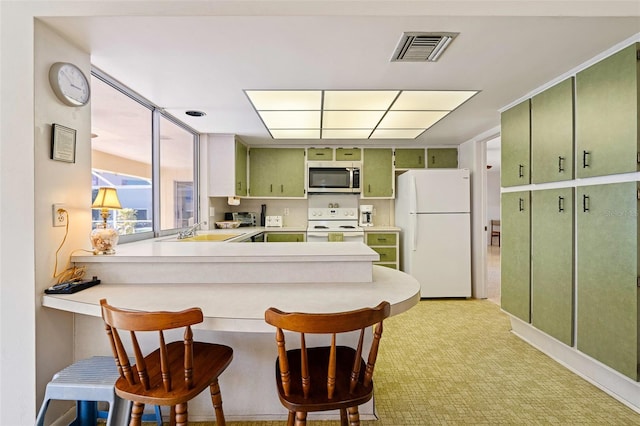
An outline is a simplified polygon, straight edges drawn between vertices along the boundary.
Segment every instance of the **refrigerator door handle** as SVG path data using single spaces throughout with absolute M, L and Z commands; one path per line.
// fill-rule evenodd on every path
M 418 215 L 416 214 L 410 214 L 410 224 L 412 239 L 412 251 L 416 251 L 417 249 L 417 242 L 418 228 L 417 230 L 418 224 Z
M 409 189 L 409 213 L 417 213 L 417 189 L 416 180 L 415 176 L 412 175 L 409 180 L 410 184 Z

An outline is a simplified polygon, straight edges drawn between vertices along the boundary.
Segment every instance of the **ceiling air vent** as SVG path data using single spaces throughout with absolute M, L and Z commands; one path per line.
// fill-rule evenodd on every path
M 450 43 L 459 33 L 411 32 L 405 32 L 402 37 L 394 53 L 391 61 L 419 62 L 424 61 L 429 61 L 433 62 L 438 59 Z

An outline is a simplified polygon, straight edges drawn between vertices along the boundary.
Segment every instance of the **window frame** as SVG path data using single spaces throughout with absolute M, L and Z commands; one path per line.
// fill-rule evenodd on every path
M 103 71 L 92 65 L 91 70 L 91 75 L 151 111 L 151 137 L 152 197 L 152 231 L 138 233 L 119 236 L 119 243 L 125 243 L 175 234 L 186 228 L 161 229 L 160 189 L 160 125 L 161 117 L 169 121 L 193 135 L 193 167 L 194 223 L 200 222 L 200 183 L 199 179 L 200 173 L 199 161 L 200 147 L 200 133 L 173 115 L 169 114 L 160 107 Z

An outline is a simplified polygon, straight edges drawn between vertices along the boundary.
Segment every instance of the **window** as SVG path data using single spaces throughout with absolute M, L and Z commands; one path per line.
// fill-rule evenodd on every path
M 92 201 L 100 186 L 116 187 L 122 209 L 110 211 L 109 224 L 119 231 L 122 242 L 174 232 L 197 222 L 197 152 L 198 134 L 177 119 L 164 115 L 155 105 L 95 68 L 92 72 Z M 99 211 L 93 210 L 92 215 L 93 226 L 101 222 Z

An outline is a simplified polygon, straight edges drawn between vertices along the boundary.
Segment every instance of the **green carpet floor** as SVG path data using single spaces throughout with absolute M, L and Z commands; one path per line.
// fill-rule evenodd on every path
M 487 300 L 423 300 L 410 310 L 386 321 L 374 377 L 376 404 L 379 420 L 361 422 L 368 426 L 443 425 L 491 425 L 495 424 L 516 425 L 640 425 L 640 415 L 571 372 L 511 333 L 508 317 L 500 311 L 500 307 Z M 228 422 L 228 426 L 282 426 L 285 422 Z M 309 421 L 310 425 L 334 426 L 340 422 Z

